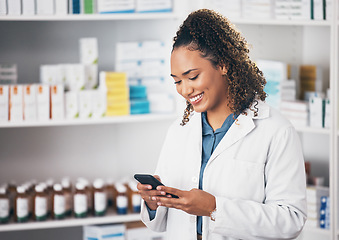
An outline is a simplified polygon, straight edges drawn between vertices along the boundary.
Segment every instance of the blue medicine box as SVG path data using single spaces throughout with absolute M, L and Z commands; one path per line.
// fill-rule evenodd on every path
M 146 86 L 142 85 L 131 85 L 129 86 L 130 92 L 130 97 L 131 101 L 133 99 L 146 99 L 147 97 L 147 90 Z
M 136 99 L 132 100 L 131 98 L 130 103 L 130 114 L 145 114 L 150 113 L 150 104 L 148 100 L 146 99 L 142 99 L 140 100 Z

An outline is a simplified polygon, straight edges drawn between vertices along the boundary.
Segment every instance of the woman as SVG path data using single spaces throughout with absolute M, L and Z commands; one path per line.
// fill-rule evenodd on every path
M 167 231 L 167 239 L 206 239 L 210 240 L 229 239 L 294 239 L 301 231 L 306 219 L 306 183 L 302 150 L 296 133 L 292 125 L 275 110 L 265 103 L 266 94 L 263 90 L 266 82 L 262 73 L 248 57 L 249 52 L 246 41 L 227 19 L 211 10 L 203 9 L 190 14 L 181 26 L 175 37 L 171 57 L 171 73 L 178 93 L 186 99 L 187 103 L 183 119 L 174 123 L 169 129 L 156 170 L 157 178 L 167 186 L 159 186 L 155 191 L 148 185 L 138 184 L 138 189 L 144 201 L 141 214 L 143 222 L 153 231 Z M 180 198 L 172 198 L 169 194 L 175 194 Z

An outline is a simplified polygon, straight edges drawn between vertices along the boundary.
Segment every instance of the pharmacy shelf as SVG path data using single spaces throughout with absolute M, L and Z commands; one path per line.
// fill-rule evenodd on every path
M 309 127 L 305 127 L 295 126 L 296 131 L 301 133 L 305 133 L 322 134 L 330 134 L 330 129 L 326 128 L 321 128 Z
M 326 26 L 330 27 L 332 22 L 324 20 L 323 21 L 319 20 L 285 20 L 265 19 L 254 19 L 256 20 L 250 19 L 230 19 L 232 23 L 237 24 L 256 25 L 267 25 L 280 26 L 278 25 L 285 26 Z
M 166 120 L 173 120 L 178 116 L 174 114 L 141 114 L 139 115 L 118 116 L 110 117 L 106 117 L 95 119 L 81 119 L 57 120 L 26 122 L 27 121 L 17 122 L 4 122 L 0 123 L 0 128 L 10 128 L 31 127 L 41 127 L 64 126 L 90 125 L 112 124 L 127 123 L 131 123 L 146 122 Z
M 313 233 L 319 235 L 323 235 L 325 237 L 330 237 L 330 230 L 328 229 L 324 229 L 317 227 L 311 227 L 306 225 L 308 224 L 306 224 L 303 230 L 304 232 L 305 230 L 311 233 Z
M 47 15 L 43 16 L 39 15 L 28 16 L 20 15 L 14 16 L 8 15 L 4 16 L 0 16 L 0 21 L 84 21 L 107 20 L 136 20 L 159 19 L 174 19 L 178 18 L 178 14 L 172 13 L 125 13 L 103 14 L 88 14 L 56 15 Z
M 24 223 L 16 223 L 12 222 L 5 224 L 0 225 L 0 232 L 18 231 L 27 230 L 45 229 L 73 227 L 89 225 L 96 225 L 105 224 L 120 223 L 129 222 L 140 221 L 140 214 L 136 213 L 124 215 L 118 215 L 113 213 L 102 217 L 73 218 L 68 218 L 61 220 L 49 220 L 38 222 L 32 220 L 28 222 Z

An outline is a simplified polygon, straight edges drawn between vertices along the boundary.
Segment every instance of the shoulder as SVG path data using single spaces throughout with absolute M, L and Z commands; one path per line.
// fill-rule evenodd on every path
M 258 109 L 258 116 L 256 117 L 252 116 L 253 120 L 255 124 L 258 129 L 269 129 L 269 131 L 273 134 L 284 131 L 288 130 L 289 131 L 295 131 L 294 127 L 288 119 L 282 115 L 278 109 L 272 107 L 266 103 L 264 102 L 259 102 L 257 107 Z M 249 110 L 249 112 L 254 112 L 250 110 Z

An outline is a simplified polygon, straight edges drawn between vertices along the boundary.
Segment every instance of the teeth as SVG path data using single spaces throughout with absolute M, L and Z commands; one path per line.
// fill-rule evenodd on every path
M 189 101 L 194 102 L 198 100 L 202 97 L 203 93 L 200 94 L 195 97 L 189 99 L 191 100 Z

